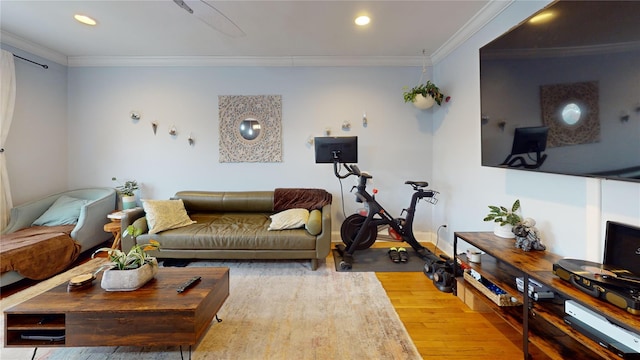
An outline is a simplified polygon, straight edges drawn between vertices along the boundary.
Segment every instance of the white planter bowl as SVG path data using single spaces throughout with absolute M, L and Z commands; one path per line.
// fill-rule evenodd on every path
M 496 223 L 494 227 L 494 234 L 497 236 L 504 238 L 515 238 L 515 234 L 512 232 L 513 226 L 509 224 L 502 226 L 498 223 Z
M 154 277 L 158 270 L 158 266 L 157 259 L 153 258 L 151 262 L 146 264 L 139 268 L 127 270 L 118 270 L 114 269 L 106 270 L 103 274 L 101 282 L 101 287 L 107 291 L 132 291 L 141 287 Z
M 431 108 L 435 103 L 435 99 L 431 96 L 430 95 L 426 96 L 426 97 L 419 94 L 417 94 L 413 102 L 414 106 L 419 109 L 424 110 Z

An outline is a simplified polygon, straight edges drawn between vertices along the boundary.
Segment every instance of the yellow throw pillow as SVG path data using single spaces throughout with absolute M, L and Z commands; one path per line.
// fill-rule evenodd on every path
M 319 234 L 322 230 L 322 213 L 319 209 L 315 209 L 310 212 L 308 220 L 305 227 L 309 234 L 314 236 Z
M 190 219 L 184 207 L 184 202 L 180 199 L 177 200 L 144 200 L 142 201 L 149 229 L 149 234 L 155 234 L 165 230 L 174 229 L 196 223 Z
M 280 230 L 300 228 L 305 226 L 309 217 L 309 211 L 306 209 L 288 209 L 275 214 L 270 216 L 271 220 L 271 224 L 269 225 L 268 230 Z

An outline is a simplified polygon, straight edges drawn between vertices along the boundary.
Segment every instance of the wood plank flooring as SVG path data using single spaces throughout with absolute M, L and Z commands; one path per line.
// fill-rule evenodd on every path
M 452 294 L 439 291 L 428 277 L 422 273 L 402 272 L 393 273 L 376 273 L 418 350 L 424 359 L 523 359 L 523 354 L 520 348 L 522 337 L 494 313 L 482 313 L 470 310 L 460 299 Z M 378 242 L 373 246 L 380 247 L 398 246 L 391 243 Z M 433 251 L 433 246 L 425 245 Z

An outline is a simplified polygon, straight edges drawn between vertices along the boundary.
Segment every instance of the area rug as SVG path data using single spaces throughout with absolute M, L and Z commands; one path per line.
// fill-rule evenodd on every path
M 230 295 L 218 314 L 222 322 L 214 322 L 199 344 L 191 353 L 192 359 L 354 359 L 421 359 L 419 354 L 375 274 L 364 272 L 342 273 L 334 271 L 333 259 L 328 258 L 313 272 L 308 261 L 221 261 L 193 262 L 187 266 L 226 266 L 230 268 Z M 144 359 L 181 359 L 180 347 L 146 347 L 140 343 L 140 347 L 47 348 L 38 350 L 36 359 L 111 359 L 115 360 Z M 23 356 L 15 359 L 29 359 L 32 349 L 19 349 Z M 38 292 L 28 288 L 29 295 L 15 294 L 22 301 Z M 188 357 L 188 347 L 183 347 L 185 360 Z M 5 351 L 15 349 L 2 349 L 1 358 L 5 360 Z M 50 284 L 41 291 L 54 285 Z
M 372 248 L 361 250 L 357 250 L 354 254 L 354 261 L 350 270 L 345 270 L 341 269 L 339 264 L 342 258 L 336 249 L 332 250 L 335 261 L 335 270 L 341 272 L 423 272 L 425 261 L 419 258 L 412 248 L 408 246 L 407 251 L 409 257 L 407 263 L 395 263 L 390 259 L 388 254 L 389 248 Z

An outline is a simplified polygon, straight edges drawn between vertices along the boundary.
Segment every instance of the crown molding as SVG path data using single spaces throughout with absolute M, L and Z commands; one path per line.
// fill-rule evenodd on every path
M 6 44 L 42 58 L 50 60 L 62 65 L 68 65 L 68 59 L 65 55 L 38 44 L 29 41 L 6 31 L 0 30 L 0 42 Z
M 108 66 L 145 66 L 240 66 L 297 67 L 312 66 L 316 67 L 349 66 L 422 66 L 423 57 L 415 56 L 296 56 L 271 57 L 249 56 L 78 56 L 68 58 L 68 66 L 73 67 Z
M 512 4 L 516 0 L 501 1 L 503 0 L 492 0 L 487 4 L 438 49 L 431 55 L 431 60 L 433 64 L 436 64 L 442 60 L 471 37 L 483 28 L 487 24 Z

